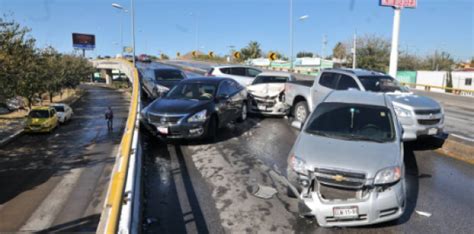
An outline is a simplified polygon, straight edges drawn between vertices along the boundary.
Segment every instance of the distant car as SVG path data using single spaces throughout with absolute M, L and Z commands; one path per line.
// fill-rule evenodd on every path
M 62 123 L 64 123 L 71 120 L 73 114 L 73 110 L 72 109 L 69 105 L 62 103 L 57 103 L 49 105 L 52 107 L 56 110 L 59 122 Z
M 156 100 L 141 111 L 141 119 L 144 124 L 149 130 L 160 138 L 168 139 L 181 139 L 206 138 L 214 141 L 217 134 L 217 130 L 232 121 L 244 121 L 247 117 L 247 94 L 246 89 L 233 80 L 226 78 L 215 78 L 202 77 L 183 80 L 164 97 Z
M 56 111 L 53 107 L 45 106 L 40 107 L 33 107 L 29 113 L 27 119 L 25 127 L 25 132 L 50 132 L 54 130 L 59 124 L 58 117 Z
M 285 103 L 285 86 L 287 82 L 295 80 L 295 79 L 290 73 L 280 72 L 262 72 L 255 78 L 251 85 L 247 86 L 247 90 L 249 95 L 249 113 L 256 113 L 266 115 L 287 115 L 289 112 L 290 106 Z
M 168 66 L 162 66 L 158 67 L 153 67 L 139 68 L 139 74 L 142 85 L 142 89 L 148 97 L 155 99 L 164 95 L 172 88 L 182 80 L 187 78 L 186 74 L 182 71 L 176 68 Z
M 296 195 L 300 200 L 300 213 L 304 216 L 314 216 L 320 226 L 356 226 L 373 224 L 398 219 L 404 212 L 407 203 L 403 146 L 402 137 L 402 125 L 398 122 L 396 112 L 388 94 L 380 93 L 353 91 L 331 91 L 322 101 L 311 114 L 302 129 L 289 154 L 288 161 L 287 177 L 291 185 L 288 192 L 290 196 Z
M 262 72 L 261 70 L 251 67 L 245 66 L 241 66 L 228 65 L 224 66 L 216 66 L 210 69 L 206 74 L 206 76 L 209 76 L 224 77 L 233 79 L 245 87 L 251 84 L 256 76 Z
M 147 55 L 146 54 L 142 54 L 138 56 L 138 61 L 147 63 L 151 62 L 151 58 Z

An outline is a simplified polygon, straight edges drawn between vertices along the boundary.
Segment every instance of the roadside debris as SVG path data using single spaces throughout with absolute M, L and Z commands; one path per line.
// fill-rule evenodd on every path
M 257 197 L 265 199 L 269 199 L 273 197 L 277 192 L 278 191 L 274 188 L 267 186 L 265 186 L 258 184 L 255 188 L 253 192 L 251 193 Z

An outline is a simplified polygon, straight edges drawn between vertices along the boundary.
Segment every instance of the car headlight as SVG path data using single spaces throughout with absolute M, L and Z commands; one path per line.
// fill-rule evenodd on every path
M 292 167 L 294 171 L 304 174 L 306 174 L 306 161 L 294 155 L 293 154 L 290 160 L 291 167 Z
M 374 180 L 374 184 L 378 185 L 385 184 L 393 183 L 398 181 L 401 177 L 401 168 L 397 166 L 393 167 L 389 167 L 381 170 L 377 172 L 377 173 Z
M 206 110 L 202 110 L 202 111 L 196 113 L 190 117 L 188 118 L 188 122 L 203 122 L 205 121 L 207 116 L 207 112 Z
M 401 107 L 395 106 L 394 105 L 394 109 L 398 117 L 411 117 L 412 115 L 411 111 L 407 109 Z

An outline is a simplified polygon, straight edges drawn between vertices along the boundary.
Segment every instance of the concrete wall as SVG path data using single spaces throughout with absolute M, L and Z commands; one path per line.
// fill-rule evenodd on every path
M 453 88 L 466 89 L 470 90 L 474 90 L 474 71 L 458 71 L 456 72 L 452 72 Z M 468 82 L 469 78 L 471 80 L 471 84 L 469 86 Z
M 443 71 L 417 71 L 416 84 L 428 85 L 437 86 L 446 86 L 446 84 L 447 72 Z M 430 88 L 430 91 L 444 93 L 445 91 L 444 89 L 436 88 Z M 416 89 L 425 90 L 426 88 L 422 86 L 417 86 Z

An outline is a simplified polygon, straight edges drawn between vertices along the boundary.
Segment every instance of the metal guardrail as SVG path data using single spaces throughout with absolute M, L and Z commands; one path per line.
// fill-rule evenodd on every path
M 126 60 L 110 60 L 129 65 L 128 66 L 133 71 L 130 79 L 132 82 L 132 94 L 128 116 L 125 128 L 112 174 L 104 207 L 101 217 L 97 233 L 137 233 L 139 221 L 133 220 L 140 209 L 141 191 L 141 183 L 140 179 L 141 167 L 141 151 L 139 133 L 139 125 L 140 97 L 140 83 L 137 69 L 133 67 L 133 64 Z
M 445 91 L 451 91 L 451 93 L 458 95 L 470 96 L 474 96 L 474 90 L 464 89 L 449 87 L 443 86 L 439 86 L 422 84 L 410 83 L 404 82 L 400 82 L 400 84 L 405 85 L 410 87 L 415 88 L 418 86 L 424 87 L 424 91 L 431 91 L 431 89 L 440 89 Z

